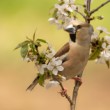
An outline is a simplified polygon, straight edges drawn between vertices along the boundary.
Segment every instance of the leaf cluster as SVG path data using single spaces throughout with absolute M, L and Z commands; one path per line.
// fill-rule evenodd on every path
M 16 46 L 15 50 L 20 48 L 20 52 L 23 59 L 27 57 L 29 57 L 32 61 L 33 59 L 33 57 L 37 55 L 41 56 L 38 58 L 41 60 L 43 56 L 44 58 L 44 55 L 43 54 L 39 55 L 40 54 L 39 51 L 39 47 L 41 47 L 41 43 L 46 43 L 48 42 L 42 39 L 35 39 L 35 32 L 33 35 L 33 39 L 31 39 L 27 37 L 28 38 L 24 41 L 20 43 Z

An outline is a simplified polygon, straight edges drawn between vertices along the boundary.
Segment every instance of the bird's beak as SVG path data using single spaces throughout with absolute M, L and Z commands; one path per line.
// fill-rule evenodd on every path
M 65 28 L 63 29 L 70 34 L 75 34 L 76 32 L 76 26 L 70 25 Z

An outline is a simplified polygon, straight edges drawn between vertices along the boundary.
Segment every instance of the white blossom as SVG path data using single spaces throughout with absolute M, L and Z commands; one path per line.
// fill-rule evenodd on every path
M 58 9 L 58 13 L 59 13 L 65 16 L 69 16 L 68 15 L 65 11 L 65 10 L 67 6 L 66 4 L 61 5 L 57 4 L 55 4 L 55 8 Z
M 110 52 L 110 45 L 108 45 L 104 42 L 103 44 L 102 42 L 102 48 L 105 50 L 103 51 Z
M 64 68 L 61 66 L 62 62 L 63 61 L 58 58 L 52 58 L 52 59 L 49 63 L 47 67 L 49 71 L 50 69 L 54 75 L 57 75 L 58 73 L 58 71 L 63 71 Z
M 99 64 L 105 64 L 105 60 L 104 57 L 101 57 L 95 60 L 95 62 Z
M 56 52 L 55 51 L 52 47 L 52 45 L 48 43 L 49 54 L 48 52 L 46 55 L 46 57 L 50 58 L 50 59 L 54 56 Z
M 45 64 L 41 64 L 43 65 L 38 66 L 38 70 L 41 75 L 43 75 L 45 71 L 45 70 L 47 67 L 47 65 Z
M 102 47 L 104 50 L 103 51 L 103 55 L 105 58 L 105 60 L 110 60 L 110 45 L 107 45 L 105 42 L 104 44 L 103 42 Z
M 60 84 L 59 83 L 58 81 L 49 81 L 46 85 L 47 90 L 48 89 L 52 87 L 54 87 Z
M 97 40 L 98 38 L 98 34 L 95 32 L 94 32 L 91 37 L 91 41 Z
M 106 62 L 104 54 L 104 51 L 100 53 L 100 57 L 95 60 L 97 62 L 95 63 L 105 64 Z
M 107 28 L 101 26 L 97 26 L 99 27 L 95 28 L 101 32 L 103 32 L 107 34 L 110 34 L 110 32 L 108 32 Z
M 110 61 L 110 45 L 107 45 L 105 42 L 103 43 L 102 44 L 103 51 L 100 53 L 100 57 L 97 59 L 96 60 L 97 63 L 102 63 L 103 64 L 107 62 L 105 61 Z
M 73 13 L 72 15 L 70 14 L 74 12 L 73 11 L 77 9 L 78 6 L 77 6 L 74 4 L 75 0 L 58 0 L 63 3 L 61 4 L 55 4 L 54 8 L 55 6 L 55 10 L 56 8 L 57 10 L 55 17 L 51 18 L 50 17 L 48 21 L 52 24 L 55 24 L 59 30 L 60 29 L 61 29 L 67 26 L 71 23 L 72 23 L 72 22 L 74 18 L 73 17 Z
M 51 59 L 55 54 L 56 53 L 51 44 L 48 43 L 48 47 L 47 48 L 49 49 L 43 50 L 43 54 L 48 58 Z
M 106 36 L 105 35 L 104 40 L 107 41 L 108 44 L 110 44 L 110 36 Z
M 32 60 L 30 58 L 26 56 L 23 60 L 27 62 L 30 62 Z
M 58 9 L 58 12 L 63 15 L 66 16 L 68 16 L 67 10 L 69 12 L 73 12 L 73 10 L 76 10 L 77 6 L 69 2 L 65 2 L 67 3 L 61 4 L 63 5 L 55 4 L 55 8 Z
M 74 0 L 64 0 L 65 3 L 70 4 L 68 3 L 72 4 L 76 1 Z
M 101 51 L 100 57 L 95 61 L 98 63 L 105 64 L 107 62 L 105 61 L 110 61 L 110 54 L 109 53 L 105 53 L 105 51 L 103 51 L 102 53 Z
M 48 21 L 52 24 L 57 24 L 58 22 L 58 20 L 54 18 L 49 18 Z

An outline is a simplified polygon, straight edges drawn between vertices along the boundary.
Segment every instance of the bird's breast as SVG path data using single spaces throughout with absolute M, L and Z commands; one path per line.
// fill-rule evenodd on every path
M 77 44 L 78 43 L 71 43 L 70 45 L 70 49 L 68 55 L 68 59 L 72 60 L 71 61 L 71 63 L 77 63 L 77 64 L 81 63 L 82 64 L 87 62 L 88 60 L 89 55 L 89 51 L 90 49 Z
M 79 45 L 75 43 L 70 43 L 70 49 L 68 53 L 67 59 L 69 59 L 65 62 L 64 62 L 62 66 L 64 67 L 64 70 L 59 74 L 63 75 L 68 79 L 75 77 L 75 76 L 80 74 L 84 69 L 87 63 L 89 54 L 89 49 L 85 47 Z

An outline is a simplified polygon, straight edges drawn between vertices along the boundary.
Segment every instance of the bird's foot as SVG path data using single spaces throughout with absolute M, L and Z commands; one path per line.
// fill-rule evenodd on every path
M 82 82 L 82 79 L 79 77 L 74 77 L 71 79 L 75 79 L 74 80 L 79 82 L 81 86 Z
M 63 98 L 67 93 L 67 91 L 68 90 L 64 89 L 59 92 L 57 93 L 60 93 Z

